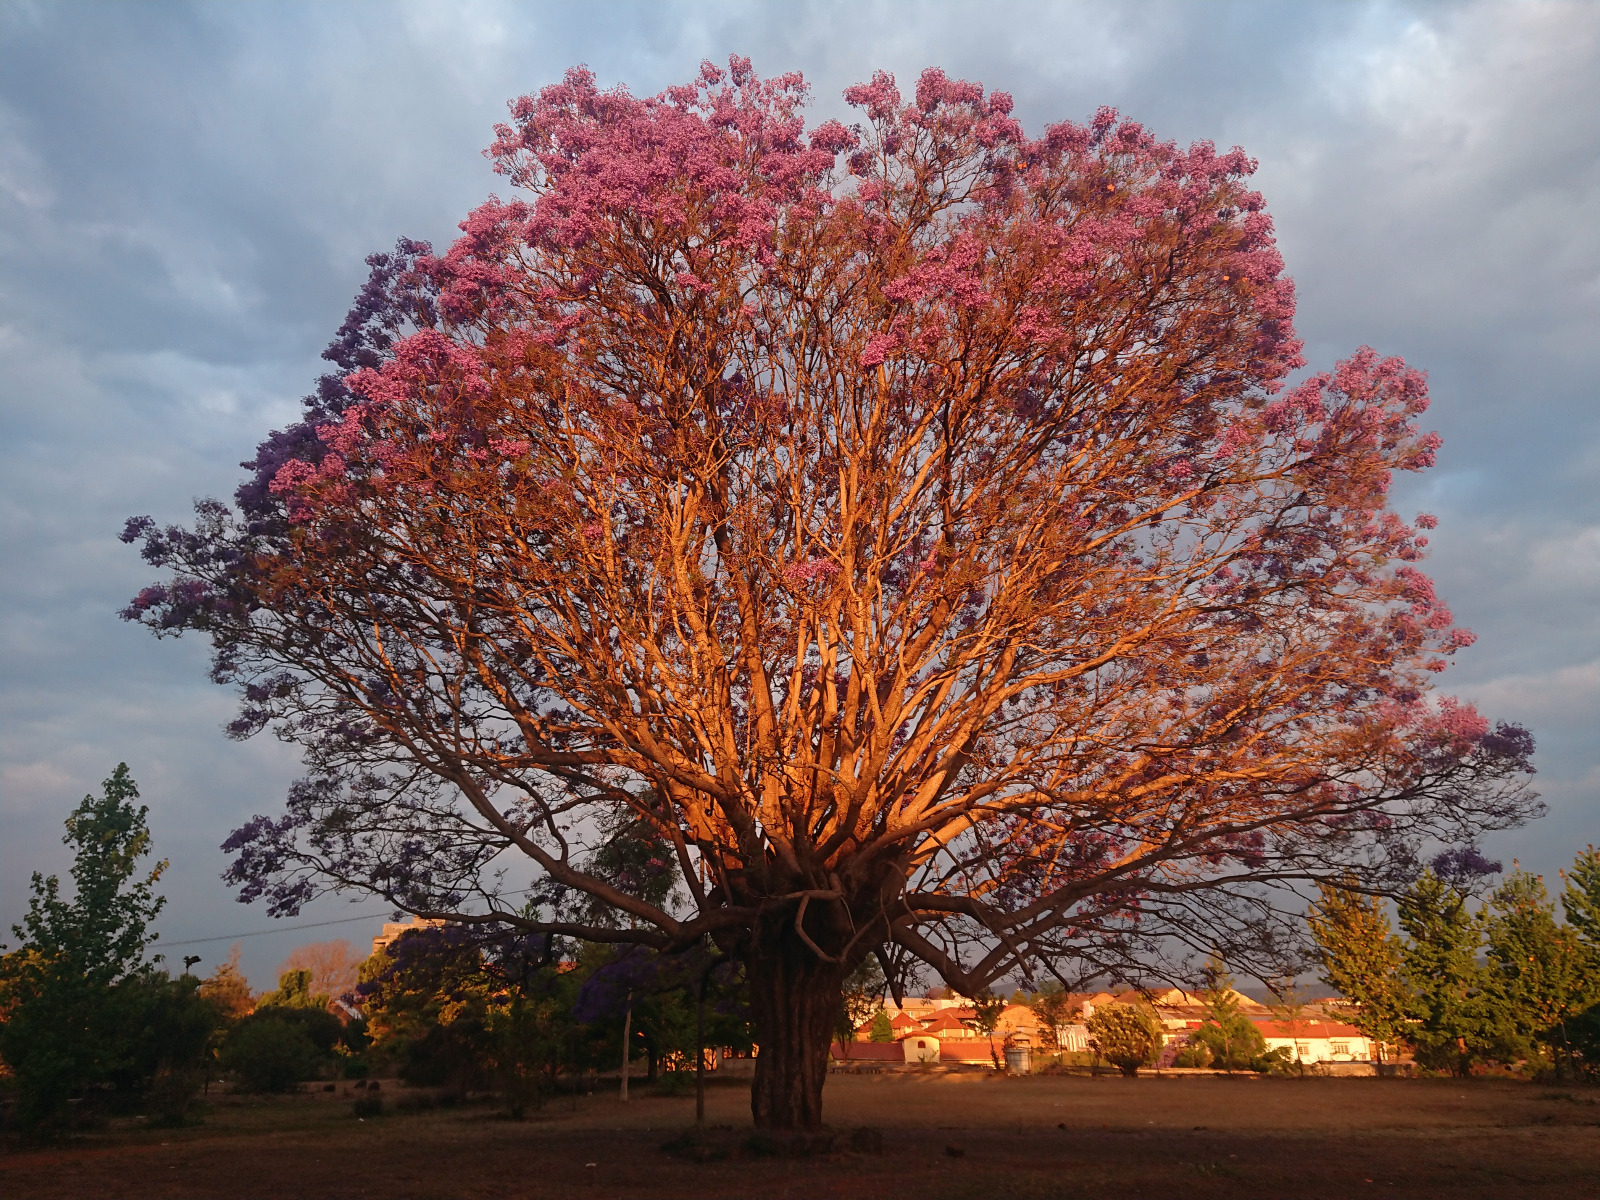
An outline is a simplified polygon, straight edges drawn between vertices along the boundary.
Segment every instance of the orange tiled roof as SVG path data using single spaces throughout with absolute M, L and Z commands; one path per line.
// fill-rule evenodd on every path
M 936 1013 L 921 1023 L 923 1030 L 932 1033 L 942 1030 L 963 1030 L 971 1028 L 967 1024 L 975 1015 L 972 1009 L 945 1009 Z

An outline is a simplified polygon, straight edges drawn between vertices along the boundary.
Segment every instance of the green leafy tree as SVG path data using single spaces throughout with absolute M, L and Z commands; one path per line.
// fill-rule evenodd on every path
M 1308 1018 L 1307 1005 L 1298 988 L 1293 976 L 1280 976 L 1266 980 L 1271 999 L 1267 1003 L 1267 1007 L 1274 1021 L 1297 1043 L 1306 1026 Z M 1283 1050 L 1280 1056 L 1285 1067 L 1296 1073 L 1303 1073 L 1303 1067 L 1298 1051 Z
M 964 1022 L 988 1040 L 992 1063 L 997 1071 L 1003 1069 L 1003 1064 L 993 1039 L 1001 1017 L 1008 1003 L 1004 996 L 994 994 L 988 989 L 984 989 L 970 1000 L 973 1010 L 973 1016 Z
M 1394 934 L 1383 901 L 1338 884 L 1321 884 L 1320 901 L 1311 907 L 1307 920 L 1316 943 L 1322 978 L 1348 1002 L 1340 1014 L 1379 1046 L 1379 1055 L 1407 1040 L 1411 1005 L 1402 968 L 1403 952 L 1400 939 Z
M 263 1010 L 240 1021 L 223 1043 L 219 1056 L 220 1065 L 233 1075 L 236 1086 L 245 1091 L 284 1092 L 314 1077 L 326 1059 L 305 1024 L 286 1017 L 281 1011 Z
M 169 1122 L 179 1121 L 188 1100 L 199 1088 L 213 1035 L 223 1023 L 222 1013 L 199 993 L 200 980 L 190 974 L 174 978 L 164 971 L 146 968 L 130 975 L 113 990 L 113 1008 L 124 1038 L 123 1065 L 112 1077 L 113 1086 L 124 1095 L 153 1093 L 153 1115 Z
M 847 1055 L 861 1025 L 877 1013 L 881 1013 L 886 980 L 876 957 L 868 957 L 847 976 L 842 987 L 837 1037 Z M 871 1032 L 871 1040 L 878 1041 L 876 1021 Z M 892 1031 L 886 1041 L 893 1041 Z
M 5 957 L 2 981 L 6 1019 L 0 1027 L 0 1053 L 16 1079 L 18 1123 L 31 1127 L 51 1124 L 65 1113 L 69 1099 L 90 1089 L 107 1088 L 138 1070 L 139 1056 L 131 1040 L 133 989 L 119 996 L 116 989 L 145 968 L 144 956 L 155 935 L 148 929 L 165 902 L 153 890 L 167 863 L 159 862 L 146 873 L 140 862 L 151 854 L 146 806 L 134 806 L 139 792 L 125 764 L 119 764 L 98 797 L 87 795 L 66 821 L 64 843 L 74 848 L 72 899 L 63 896 L 59 877 L 32 873 L 29 911 L 12 933 L 23 941 L 19 951 Z
M 489 1083 L 484 1066 L 489 1015 L 500 990 L 476 945 L 433 930 L 409 932 L 362 964 L 358 989 L 375 1056 L 394 1066 L 409 1083 L 467 1089 Z
M 1542 879 L 1524 870 L 1514 870 L 1490 896 L 1484 915 L 1489 973 L 1488 992 L 1513 1030 L 1519 1049 L 1524 1045 L 1562 1072 L 1572 1063 L 1569 1026 L 1595 999 L 1595 983 L 1584 947 L 1572 925 L 1560 925 Z
M 573 1017 L 581 986 L 611 961 L 605 948 L 588 947 L 576 970 L 557 970 L 553 948 L 542 938 L 486 942 L 466 926 L 453 925 L 408 933 L 363 964 L 358 989 L 376 1057 L 394 1064 L 409 1083 L 464 1089 L 491 1088 L 499 1092 L 513 1116 L 520 1116 L 548 1093 L 562 1068 L 615 1062 L 620 1049 L 610 1020 L 588 1030 Z M 623 990 L 634 990 L 632 1042 L 641 1042 L 656 1062 L 665 1051 L 682 1048 L 692 1040 L 693 1012 L 683 996 L 664 995 L 664 990 L 624 980 Z
M 1488 969 L 1478 960 L 1483 947 L 1484 922 L 1481 915 L 1469 912 L 1466 895 L 1428 869 L 1403 895 L 1398 906 L 1401 927 L 1406 935 L 1401 951 L 1403 975 L 1408 989 L 1410 1022 L 1407 1032 L 1419 1063 L 1434 1069 L 1467 1075 L 1478 1064 L 1505 1054 L 1511 1030 L 1491 990 Z
M 324 994 L 312 994 L 310 988 L 313 974 L 311 970 L 302 968 L 285 971 L 279 977 L 277 990 L 262 996 L 257 1007 L 267 1007 L 297 1009 L 327 1009 L 330 998 Z
M 551 1090 L 573 1027 L 559 987 L 539 993 L 515 988 L 487 1010 L 480 1059 L 486 1073 L 513 1118 L 521 1119 L 527 1110 L 539 1105 Z M 674 1042 L 686 1042 L 692 1016 L 687 1005 L 680 1000 L 645 1029 L 646 1034 L 671 1029 Z M 650 1052 L 651 1078 L 655 1078 L 660 1052 L 652 1047 Z
M 1200 1028 L 1191 1034 L 1191 1042 L 1205 1046 L 1215 1064 L 1228 1071 L 1248 1069 L 1266 1053 L 1265 1040 L 1254 1024 L 1243 1013 L 1239 995 L 1234 986 L 1235 980 L 1219 959 L 1212 959 L 1204 969 L 1202 995 L 1204 1016 Z
M 1163 1029 L 1152 1010 L 1142 1005 L 1107 1004 L 1097 1007 L 1088 1019 L 1087 1026 L 1095 1051 L 1127 1076 L 1136 1076 L 1139 1068 L 1153 1063 L 1160 1053 L 1163 1043 Z
M 236 1083 L 245 1090 L 280 1092 L 312 1078 L 333 1065 L 338 1047 L 347 1053 L 364 1043 L 364 1025 L 347 1026 L 328 1009 L 328 997 L 310 993 L 311 970 L 294 969 L 281 973 L 277 989 L 261 997 L 253 1012 L 236 1021 L 225 1037 L 218 1053 L 220 1066 L 234 1075 Z
M 1265 1040 L 1257 1027 L 1246 1017 L 1236 1012 L 1219 1019 L 1209 1017 L 1199 1028 L 1191 1033 L 1191 1043 L 1204 1046 L 1209 1053 L 1208 1063 L 1229 1071 L 1260 1069 L 1267 1052 Z
M 147 929 L 166 903 L 153 889 L 169 863 L 160 861 L 141 879 L 140 861 L 151 853 L 146 806 L 133 807 L 139 792 L 126 764 L 122 762 L 104 783 L 101 797 L 87 795 L 66 821 L 64 844 L 74 847 L 73 899 L 62 897 L 59 878 L 32 873 L 30 907 L 21 926 L 13 926 L 13 934 L 24 939 L 23 946 L 93 982 L 111 984 L 143 965 L 145 952 L 156 936 Z
M 1060 984 L 1050 983 L 1031 998 L 1030 1005 L 1035 1015 L 1042 1042 L 1046 1043 L 1054 1050 L 1059 1050 L 1062 1029 L 1072 1023 L 1071 1000 Z
M 869 1040 L 874 1043 L 883 1044 L 893 1043 L 895 1039 L 891 1022 L 886 1010 L 880 1008 L 873 1017 L 869 1036 Z

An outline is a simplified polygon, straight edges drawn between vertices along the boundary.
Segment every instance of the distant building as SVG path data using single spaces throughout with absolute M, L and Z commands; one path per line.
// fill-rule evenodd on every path
M 446 923 L 440 919 L 426 919 L 413 916 L 410 921 L 401 923 L 387 922 L 383 925 L 382 932 L 373 938 L 371 954 L 376 955 L 385 950 L 403 934 L 420 929 L 441 927 Z
M 1206 1019 L 1205 997 L 1176 987 L 1144 991 L 1069 993 L 1065 1010 L 1071 1021 L 1058 1027 L 1054 1044 L 1042 1033 L 1036 1011 L 1025 1005 L 1007 1005 L 1000 1015 L 992 1039 L 974 1028 L 975 1011 L 961 998 L 906 998 L 902 1005 L 885 1004 L 894 1044 L 868 1045 L 872 1021 L 863 1023 L 849 1047 L 834 1043 L 834 1058 L 861 1062 L 946 1063 L 982 1063 L 991 1061 L 995 1048 L 1021 1038 L 1044 1054 L 1090 1050 L 1087 1022 L 1097 1010 L 1114 1004 L 1152 1008 L 1164 1028 L 1163 1041 L 1169 1045 L 1184 1042 Z M 1309 1065 L 1376 1062 L 1378 1046 L 1357 1029 L 1337 1019 L 1337 998 L 1306 1003 L 1302 1018 L 1286 1021 L 1273 1019 L 1268 1006 L 1236 990 L 1231 995 L 1239 1013 L 1257 1026 L 1269 1050 L 1284 1049 L 1292 1059 Z
M 1269 1051 L 1282 1048 L 1287 1051 L 1291 1059 L 1306 1063 L 1368 1062 L 1377 1060 L 1376 1044 L 1355 1027 L 1340 1022 L 1323 1019 L 1304 1019 L 1292 1021 L 1255 1020 L 1254 1024 L 1263 1036 Z

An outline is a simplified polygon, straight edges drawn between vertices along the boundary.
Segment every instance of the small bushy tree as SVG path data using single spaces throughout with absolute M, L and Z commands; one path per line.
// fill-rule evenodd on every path
M 239 964 L 240 946 L 236 942 L 231 949 L 229 958 L 200 984 L 199 994 L 215 1007 L 225 1020 L 236 1020 L 249 1014 L 255 1008 L 255 1001 L 251 987 Z
M 996 1070 L 1002 1069 L 1003 1065 L 995 1045 L 994 1036 L 1002 1014 L 1008 1005 L 1004 996 L 994 994 L 987 989 L 983 989 L 970 1000 L 974 1014 L 965 1022 L 987 1039 L 992 1062 Z
M 310 993 L 311 970 L 299 969 L 283 972 L 276 990 L 261 997 L 253 1012 L 234 1023 L 219 1051 L 220 1064 L 234 1075 L 237 1084 L 245 1090 L 274 1092 L 287 1090 L 314 1077 L 332 1065 L 336 1047 L 355 1049 L 364 1041 L 363 1026 L 358 1023 L 347 1026 L 327 1009 L 327 997 Z
M 883 1015 L 886 1036 L 881 1040 L 892 1041 L 892 1031 L 888 1027 L 888 1017 L 883 1014 L 882 1003 L 887 981 L 876 958 L 868 958 L 858 965 L 846 979 L 843 986 L 837 1035 L 846 1051 L 864 1022 L 872 1018 L 871 1040 L 879 1042 L 877 1015 Z
M 1244 1015 L 1233 978 L 1220 960 L 1212 959 L 1205 968 L 1203 992 L 1204 1016 L 1200 1029 L 1191 1034 L 1191 1042 L 1205 1046 L 1214 1064 L 1228 1071 L 1249 1069 L 1266 1053 L 1265 1040 L 1254 1024 Z
M 459 925 L 411 931 L 362 964 L 358 988 L 375 1055 L 393 1065 L 408 1082 L 461 1089 L 490 1085 L 491 1028 L 494 1011 L 508 1004 L 515 984 L 521 982 L 521 964 L 503 971 L 501 960 L 485 952 L 483 940 Z M 521 1016 L 499 1024 L 500 1034 L 515 1025 L 526 1035 Z M 574 980 L 563 997 L 569 1009 L 577 992 Z M 508 1047 L 502 1045 L 495 1056 L 499 1061 L 509 1061 Z
M 267 1010 L 247 1017 L 231 1031 L 219 1054 L 220 1065 L 233 1075 L 237 1087 L 244 1091 L 281 1092 L 290 1090 L 302 1082 L 314 1078 L 325 1059 L 305 1024 L 288 1018 L 282 1011 Z
M 1139 1068 L 1154 1063 L 1163 1045 L 1163 1029 L 1154 1013 L 1146 1007 L 1117 1004 L 1107 1004 L 1096 1008 L 1087 1023 L 1092 1045 L 1097 1053 L 1128 1076 L 1136 1076 Z
M 1030 1005 L 1034 1013 L 1042 1041 L 1053 1050 L 1059 1050 L 1062 1029 L 1071 1022 L 1072 1017 L 1070 997 L 1060 985 L 1052 981 L 1031 998 Z
M 264 1008 L 304 1009 L 326 1009 L 330 998 L 325 994 L 314 994 L 311 990 L 313 972 L 309 969 L 288 969 L 279 975 L 277 989 L 260 997 L 257 1007 Z

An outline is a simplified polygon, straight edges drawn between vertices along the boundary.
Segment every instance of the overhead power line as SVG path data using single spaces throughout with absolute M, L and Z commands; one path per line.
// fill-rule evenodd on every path
M 248 937 L 263 936 L 296 929 L 315 928 L 380 918 L 389 919 L 393 910 L 380 913 L 368 914 L 339 919 L 279 926 L 274 928 L 240 933 L 159 943 L 164 947 L 173 947 L 235 940 Z M 507 897 L 527 894 L 535 889 L 530 887 L 499 894 Z
M 201 944 L 211 942 L 236 940 L 249 937 L 262 936 L 299 929 L 307 929 L 390 917 L 388 912 L 363 915 L 339 919 L 280 926 L 276 928 L 209 937 L 158 943 L 164 947 L 174 947 Z

